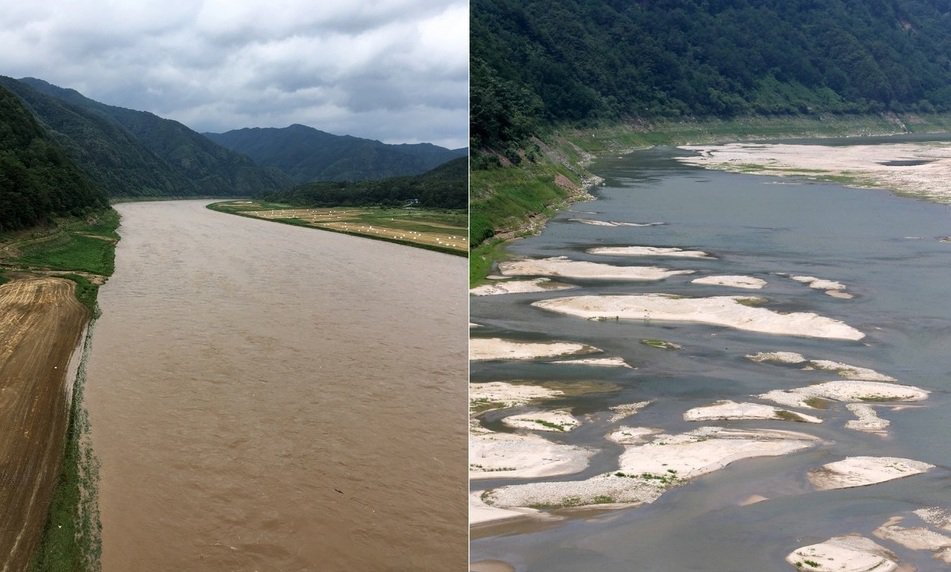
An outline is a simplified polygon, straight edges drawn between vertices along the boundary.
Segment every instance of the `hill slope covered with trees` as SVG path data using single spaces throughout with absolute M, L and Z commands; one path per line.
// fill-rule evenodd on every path
M 0 84 L 15 93 L 74 161 L 110 196 L 224 196 L 247 195 L 286 188 L 291 182 L 279 171 L 262 168 L 246 157 L 222 147 L 177 122 L 161 118 L 150 113 L 111 106 L 89 99 L 74 90 L 61 88 L 38 79 L 28 78 L 22 80 L 0 77 Z
M 357 137 L 335 135 L 302 125 L 297 124 L 284 128 L 246 128 L 218 134 L 205 133 L 208 138 L 229 149 L 247 155 L 259 164 L 279 169 L 298 183 L 317 181 L 353 181 L 421 174 L 449 160 L 467 155 L 466 148 L 452 150 L 427 143 L 394 145 Z
M 0 87 L 0 231 L 15 230 L 46 222 L 50 217 L 68 215 L 80 216 L 90 211 L 109 207 L 106 197 L 67 156 L 65 152 L 43 132 L 42 128 L 14 94 Z
M 334 181 L 317 182 L 301 185 L 289 190 L 260 196 L 266 200 L 310 207 L 339 206 L 400 206 L 411 202 L 421 208 L 466 209 L 468 202 L 468 159 L 460 156 L 422 175 L 389 178 L 381 180 L 348 182 Z
M 566 0 L 555 3 L 538 0 L 471 0 L 471 145 L 475 148 L 505 148 L 546 125 L 604 119 L 706 117 L 726 117 L 748 115 L 832 114 L 951 111 L 951 4 L 946 0 L 677 0 L 631 2 L 626 0 Z

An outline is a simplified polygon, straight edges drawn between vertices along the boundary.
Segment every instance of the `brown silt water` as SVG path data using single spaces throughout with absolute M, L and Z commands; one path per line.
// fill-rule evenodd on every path
M 115 274 L 99 295 L 103 314 L 96 325 L 85 390 L 93 447 L 101 463 L 99 494 L 105 571 L 148 570 L 460 570 L 466 563 L 466 261 L 462 258 L 382 242 L 217 213 L 203 208 L 207 201 L 118 204 L 122 219 Z

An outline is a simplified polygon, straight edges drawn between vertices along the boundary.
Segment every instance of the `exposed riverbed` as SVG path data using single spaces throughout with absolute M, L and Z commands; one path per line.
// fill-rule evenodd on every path
M 516 479 L 505 474 L 533 474 L 524 439 L 516 465 L 494 449 L 491 468 L 473 466 L 473 501 L 483 521 L 473 529 L 471 561 L 506 562 L 521 571 L 793 570 L 801 548 L 854 533 L 873 539 L 898 561 L 928 571 L 946 567 L 939 550 L 913 549 L 886 537 L 879 528 L 897 516 L 908 526 L 929 527 L 913 512 L 928 507 L 949 508 L 951 446 L 946 413 L 951 403 L 951 307 L 946 292 L 951 276 L 951 209 L 945 205 L 899 197 L 886 191 L 850 188 L 798 179 L 706 171 L 674 160 L 693 151 L 658 148 L 598 162 L 593 171 L 607 180 L 594 202 L 578 203 L 554 218 L 541 235 L 512 243 L 508 251 L 539 266 L 575 261 L 605 265 L 604 277 L 510 265 L 515 280 L 547 275 L 577 288 L 563 292 L 545 290 L 471 297 L 471 336 L 534 344 L 577 344 L 602 350 L 588 357 L 620 358 L 632 368 L 556 364 L 548 357 L 472 361 L 471 383 L 513 382 L 529 400 L 473 403 L 477 440 L 491 444 L 491 432 L 545 439 L 567 451 L 585 449 L 588 461 L 581 469 L 576 462 L 558 474 Z M 568 430 L 523 429 L 504 420 L 515 415 L 545 420 L 549 411 L 578 421 Z M 824 491 L 819 478 L 863 464 L 848 482 L 879 483 Z M 635 265 L 658 268 L 648 282 L 623 279 Z M 796 360 L 762 359 L 765 352 L 795 352 Z M 531 393 L 534 386 L 560 390 L 560 394 Z M 770 327 L 753 327 L 760 314 L 769 318 Z M 720 297 L 733 297 L 731 303 L 709 306 Z M 613 221 L 633 224 L 599 225 L 584 221 Z M 817 336 L 829 323 L 841 329 Z M 705 256 L 676 256 L 685 251 L 702 252 Z M 546 301 L 573 298 L 556 306 Z M 684 451 L 667 455 L 665 447 Z
M 233 216 L 204 209 L 205 201 L 118 204 L 122 219 L 115 273 L 98 297 L 103 313 L 95 333 L 85 389 L 94 449 L 102 463 L 99 499 L 103 529 L 103 569 L 107 572 L 133 570 L 462 570 L 466 559 L 465 418 L 466 341 L 465 260 L 458 257 L 360 238 Z

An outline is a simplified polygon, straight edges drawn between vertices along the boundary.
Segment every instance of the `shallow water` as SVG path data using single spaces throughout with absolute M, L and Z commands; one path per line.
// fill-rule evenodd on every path
M 874 369 L 933 392 L 924 407 L 878 413 L 893 422 L 886 438 L 844 429 L 850 414 L 841 404 L 820 415 L 826 420 L 819 426 L 778 422 L 717 422 L 726 426 L 783 428 L 811 433 L 829 441 L 825 446 L 779 459 L 765 458 L 740 462 L 670 492 L 651 506 L 598 513 L 572 512 L 556 525 L 528 521 L 474 530 L 471 560 L 502 559 L 521 571 L 598 570 L 789 570 L 782 558 L 795 548 L 855 531 L 868 535 L 891 516 L 925 506 L 951 506 L 951 443 L 947 411 L 951 403 L 951 309 L 946 290 L 951 282 L 951 245 L 938 239 L 951 233 L 951 209 L 878 190 L 853 189 L 801 180 L 706 171 L 676 163 L 671 157 L 683 151 L 663 147 L 600 162 L 593 171 L 607 179 L 594 201 L 576 204 L 553 219 L 541 235 L 515 242 L 509 251 L 527 257 L 559 256 L 624 265 L 650 264 L 698 272 L 653 283 L 576 281 L 584 290 L 471 298 L 471 321 L 485 325 L 472 335 L 532 340 L 561 340 L 589 343 L 638 367 L 633 370 L 527 363 L 473 363 L 472 382 L 507 380 L 606 381 L 618 386 L 614 392 L 566 401 L 588 425 L 555 439 L 602 448 L 587 471 L 554 480 L 575 480 L 616 469 L 618 448 L 602 439 L 617 424 L 657 427 L 676 433 L 699 425 L 682 421 L 683 411 L 721 399 L 745 400 L 764 391 L 835 379 L 835 374 L 752 362 L 743 356 L 760 351 L 797 351 L 812 359 L 829 359 Z M 772 336 L 692 324 L 588 321 L 531 308 L 532 301 L 563 296 L 663 292 L 694 296 L 729 294 L 766 296 L 769 308 L 781 311 L 811 311 L 841 320 L 868 334 L 859 342 Z M 815 493 L 806 480 L 807 470 L 852 454 L 903 456 L 939 465 L 929 474 L 870 487 Z M 589 247 L 619 245 L 669 246 L 710 251 L 717 260 L 597 256 L 584 253 Z M 693 278 L 711 274 L 752 275 L 769 282 L 761 291 L 689 284 Z M 843 282 L 854 300 L 835 299 L 777 273 L 810 275 Z M 609 425 L 607 406 L 645 400 L 657 401 L 634 417 Z M 909 551 L 880 540 L 920 570 L 941 570 L 929 553 Z M 571 222 L 571 218 L 666 224 L 647 227 L 602 227 Z M 662 338 L 684 346 L 674 353 L 641 345 L 643 338 Z M 527 480 L 474 481 L 477 490 Z M 754 493 L 769 497 L 768 501 L 742 508 L 739 503 Z
M 85 391 L 94 449 L 101 462 L 100 504 L 103 528 L 103 570 L 445 570 L 465 567 L 465 400 L 466 352 L 465 259 L 377 241 L 227 215 L 206 210 L 202 201 L 118 204 L 122 219 L 115 274 L 99 294 L 103 314 L 96 326 Z

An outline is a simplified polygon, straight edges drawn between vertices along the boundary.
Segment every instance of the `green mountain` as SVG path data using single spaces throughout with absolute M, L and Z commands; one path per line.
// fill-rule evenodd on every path
M 80 216 L 90 211 L 109 207 L 106 197 L 68 157 L 65 151 L 46 135 L 39 124 L 13 93 L 0 86 L 0 232 L 28 227 L 47 221 L 50 217 L 66 215 Z
M 349 181 L 374 179 L 423 173 L 449 160 L 467 155 L 466 148 L 451 150 L 427 143 L 392 145 L 357 137 L 335 135 L 302 125 L 296 124 L 285 128 L 246 128 L 219 134 L 205 133 L 208 138 L 227 148 L 250 157 L 259 164 L 277 168 L 299 183 L 315 181 Z
M 370 205 L 395 206 L 410 204 L 428 208 L 466 209 L 468 205 L 468 157 L 461 157 L 449 161 L 421 175 L 397 177 L 380 180 L 352 181 L 325 181 L 308 183 L 288 190 L 262 196 L 267 200 L 311 207 L 336 206 L 366 206 Z
M 627 0 L 471 0 L 471 146 L 503 150 L 547 125 L 607 120 L 758 115 L 797 115 L 951 111 L 951 3 L 944 0 L 669 0 L 635 2 Z
M 0 84 L 16 94 L 76 163 L 111 196 L 223 196 L 246 195 L 286 188 L 291 183 L 284 175 L 274 170 L 261 168 L 248 158 L 224 148 L 177 122 L 161 118 L 150 113 L 107 105 L 87 98 L 74 90 L 61 88 L 34 78 L 17 80 L 0 76 Z

